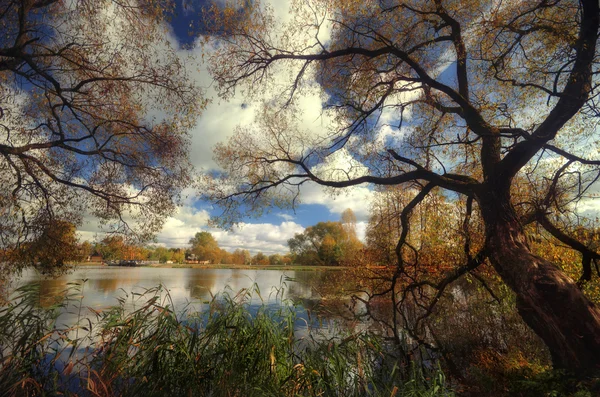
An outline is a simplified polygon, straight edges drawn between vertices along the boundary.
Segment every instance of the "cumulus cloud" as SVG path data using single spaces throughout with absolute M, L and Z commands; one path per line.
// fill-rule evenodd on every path
M 368 185 L 361 185 L 346 189 L 339 189 L 331 190 L 315 184 L 307 184 L 302 186 L 302 203 L 307 204 L 319 204 L 325 206 L 331 214 L 341 215 L 341 213 L 349 207 L 355 214 L 359 222 L 368 220 L 369 206 L 374 194 L 373 190 Z
M 313 173 L 322 179 L 333 181 L 343 181 L 357 178 L 368 174 L 368 169 L 361 163 L 353 158 L 344 147 L 336 151 L 325 159 L 325 161 L 312 169 Z
M 191 238 L 198 232 L 207 225 L 210 215 L 206 210 L 196 210 L 190 207 L 181 207 L 176 215 L 167 219 L 161 231 L 157 236 L 157 241 L 169 247 L 182 247 L 186 246 Z
M 191 160 L 193 165 L 201 169 L 214 169 L 218 168 L 213 159 L 213 149 L 217 143 L 226 142 L 235 132 L 237 127 L 253 125 L 257 121 L 256 115 L 264 112 L 264 103 L 270 98 L 268 92 L 250 101 L 239 91 L 226 101 L 219 98 L 217 93 L 211 83 L 210 76 L 204 64 L 202 68 L 192 73 L 192 77 L 202 86 L 207 87 L 205 93 L 210 102 L 198 118 L 195 126 L 190 132 L 191 138 Z M 314 88 L 310 89 L 306 88 L 302 97 L 297 100 L 294 114 L 295 122 L 302 130 L 303 137 L 321 137 L 327 134 L 328 129 L 334 122 L 328 115 L 323 113 L 322 103 L 323 99 L 319 90 Z M 200 49 L 194 49 L 199 53 Z
M 294 219 L 294 216 L 290 214 L 283 213 L 279 213 L 275 215 L 281 218 L 282 218 L 287 221 L 290 221 Z
M 188 206 L 183 206 L 171 217 L 167 218 L 163 227 L 156 237 L 157 245 L 169 247 L 187 247 L 191 238 L 197 233 L 203 231 L 208 231 L 215 237 L 220 247 L 231 252 L 237 249 L 246 249 L 254 254 L 260 251 L 268 255 L 276 253 L 288 253 L 287 241 L 295 235 L 304 231 L 302 226 L 290 220 L 283 221 L 279 224 L 263 223 L 252 224 L 248 223 L 242 223 L 229 230 L 224 230 L 208 227 L 208 221 L 210 217 L 208 211 Z M 89 215 L 86 222 L 78 229 L 78 235 L 81 241 L 98 241 L 105 237 L 105 233 L 99 226 L 98 222 Z M 283 219 L 292 217 L 285 214 L 281 214 Z
M 218 242 L 221 248 L 231 251 L 239 248 L 248 250 L 254 254 L 260 251 L 267 255 L 277 253 L 284 253 L 289 251 L 287 241 L 295 235 L 304 231 L 302 226 L 294 222 L 286 221 L 278 225 L 267 223 L 252 224 L 246 223 L 241 223 L 229 231 L 215 229 L 210 231 Z
M 369 222 L 363 221 L 356 223 L 356 234 L 359 240 L 363 241 L 364 242 L 365 240 L 367 227 Z

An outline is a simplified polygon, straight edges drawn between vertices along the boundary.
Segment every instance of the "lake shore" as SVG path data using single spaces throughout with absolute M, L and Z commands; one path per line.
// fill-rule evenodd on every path
M 249 265 L 227 264 L 178 264 L 174 263 L 172 264 L 157 264 L 137 266 L 138 267 L 167 268 L 182 268 L 205 269 L 230 269 L 253 270 L 268 270 L 313 271 L 318 271 L 345 270 L 350 269 L 350 267 L 344 266 L 321 266 L 283 265 Z M 100 262 L 86 262 L 73 264 L 74 267 L 85 267 L 96 266 L 109 267 L 109 266 Z

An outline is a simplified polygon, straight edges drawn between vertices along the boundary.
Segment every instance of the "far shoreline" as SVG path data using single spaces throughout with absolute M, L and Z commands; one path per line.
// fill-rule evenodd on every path
M 249 265 L 227 264 L 180 264 L 174 263 L 172 264 L 157 264 L 134 266 L 132 267 L 145 268 L 171 268 L 176 269 L 180 268 L 205 269 L 229 269 L 252 270 L 273 270 L 316 271 L 347 270 L 352 268 L 348 266 L 330 266 L 308 265 Z M 84 267 L 90 267 L 94 266 L 99 267 L 109 267 L 114 268 L 127 267 L 129 266 L 109 266 L 101 262 L 83 262 L 71 265 L 75 268 Z

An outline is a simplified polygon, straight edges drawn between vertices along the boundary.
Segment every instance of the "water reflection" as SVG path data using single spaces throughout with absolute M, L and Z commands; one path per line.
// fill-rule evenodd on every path
M 61 302 L 65 297 L 65 293 L 68 287 L 67 280 L 63 279 L 47 279 L 45 283 L 40 283 L 39 290 L 39 304 L 41 307 L 48 308 L 52 306 Z
M 323 285 L 336 285 L 329 280 L 338 271 L 296 271 L 237 269 L 208 269 L 132 267 L 99 267 L 80 268 L 71 273 L 55 278 L 46 278 L 33 271 L 26 272 L 13 283 L 14 287 L 31 284 L 38 284 L 40 289 L 40 305 L 46 307 L 59 302 L 65 298 L 65 291 L 69 285 L 85 280 L 81 294 L 77 294 L 73 303 L 84 307 L 83 311 L 64 310 L 58 321 L 64 324 L 74 324 L 81 316 L 94 317 L 93 311 L 102 311 L 118 304 L 118 298 L 124 298 L 128 300 L 126 307 L 133 309 L 137 304 L 130 293 L 140 293 L 160 285 L 165 288 L 177 309 L 189 308 L 195 311 L 206 309 L 205 305 L 217 295 L 225 291 L 233 295 L 242 290 L 247 289 L 253 290 L 251 306 L 268 305 L 280 305 L 282 300 L 301 306 L 297 310 L 300 322 L 304 327 L 311 322 L 311 313 L 321 314 L 327 317 L 333 317 L 332 310 L 323 310 Z M 329 304 L 334 300 L 328 299 Z

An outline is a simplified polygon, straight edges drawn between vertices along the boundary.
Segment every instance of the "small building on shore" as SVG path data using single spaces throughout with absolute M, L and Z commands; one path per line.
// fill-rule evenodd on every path
M 103 258 L 101 254 L 97 252 L 94 252 L 86 258 L 86 262 L 96 262 L 100 263 L 103 262 Z

